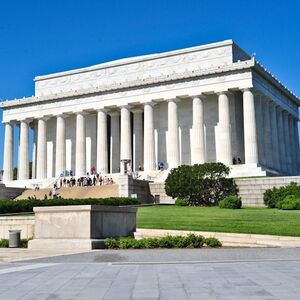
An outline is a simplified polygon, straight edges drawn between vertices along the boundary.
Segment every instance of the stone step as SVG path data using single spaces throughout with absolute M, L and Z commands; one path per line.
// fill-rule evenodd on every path
M 71 199 L 80 198 L 84 199 L 87 198 L 101 198 L 116 197 L 119 195 L 118 190 L 118 184 L 112 184 L 110 185 L 95 186 L 81 187 L 71 187 L 61 188 L 57 190 L 59 196 L 65 199 Z M 23 192 L 17 199 L 28 199 L 28 197 L 35 197 L 38 199 L 44 199 L 45 195 L 49 196 L 50 189 L 41 189 L 36 191 L 31 189 Z

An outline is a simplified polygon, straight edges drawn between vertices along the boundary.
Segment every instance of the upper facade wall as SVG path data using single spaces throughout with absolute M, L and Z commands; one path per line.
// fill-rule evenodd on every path
M 168 52 L 164 53 L 124 59 L 76 70 L 37 77 L 35 79 L 35 96 L 45 96 L 64 92 L 77 91 L 83 89 L 95 88 L 108 85 L 115 85 L 121 82 L 142 81 L 150 77 L 157 77 L 185 71 L 202 70 L 230 65 L 234 62 L 248 60 L 250 57 L 230 40 L 203 46 Z

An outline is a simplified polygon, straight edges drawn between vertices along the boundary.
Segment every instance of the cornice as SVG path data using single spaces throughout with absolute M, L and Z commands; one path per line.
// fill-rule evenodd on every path
M 294 94 L 267 70 L 253 58 L 249 60 L 233 63 L 229 65 L 207 69 L 186 70 L 182 72 L 172 72 L 166 75 L 154 76 L 149 75 L 148 78 L 141 80 L 135 80 L 104 85 L 95 88 L 81 89 L 81 90 L 43 96 L 35 96 L 2 102 L 0 105 L 3 109 L 27 105 L 37 103 L 42 103 L 55 100 L 64 99 L 68 99 L 78 97 L 97 95 L 107 92 L 118 92 L 125 89 L 136 88 L 143 88 L 150 85 L 165 84 L 171 83 L 175 81 L 186 80 L 191 80 L 211 75 L 216 75 L 230 72 L 253 69 L 269 82 L 276 87 L 299 106 L 300 106 L 300 99 Z
M 290 90 L 284 85 L 281 83 L 279 79 L 278 79 L 269 71 L 261 64 L 257 61 L 255 61 L 254 70 L 256 71 L 262 76 L 269 82 L 274 85 L 278 88 L 285 93 L 286 96 L 290 98 L 300 106 L 300 99 Z

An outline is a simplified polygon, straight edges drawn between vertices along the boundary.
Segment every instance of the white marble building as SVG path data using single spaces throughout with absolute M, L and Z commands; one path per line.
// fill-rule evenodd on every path
M 13 173 L 13 148 L 18 147 L 18 182 L 27 182 L 29 178 L 29 162 L 32 156 L 33 165 L 32 180 L 43 180 L 57 177 L 66 170 L 71 170 L 77 176 L 85 174 L 93 168 L 102 173 L 120 173 L 120 159 L 130 159 L 134 170 L 141 165 L 148 174 L 157 169 L 158 162 L 163 162 L 169 169 L 182 164 L 189 164 L 218 161 L 230 165 L 232 176 L 244 176 L 274 174 L 289 175 L 299 174 L 300 167 L 298 127 L 298 108 L 300 100 L 257 62 L 231 40 L 164 53 L 128 58 L 80 69 L 35 77 L 35 95 L 31 97 L 6 101 L 1 104 L 5 126 L 4 161 L 4 182 L 12 185 Z M 19 145 L 13 145 L 14 126 L 20 126 Z M 34 131 L 33 148 L 29 146 L 29 129 Z M 233 165 L 233 158 L 240 158 L 241 164 Z M 32 148 L 33 154 L 28 152 Z

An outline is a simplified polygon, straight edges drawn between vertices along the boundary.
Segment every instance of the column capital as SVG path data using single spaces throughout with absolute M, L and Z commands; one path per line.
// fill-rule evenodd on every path
M 199 95 L 192 96 L 192 98 L 193 100 L 197 98 L 203 100 L 207 99 L 207 96 L 203 94 L 199 94 Z
M 24 123 L 28 124 L 34 120 L 33 118 L 25 118 L 27 119 L 23 119 L 19 120 L 20 123 Z
M 177 98 L 173 98 L 171 99 L 167 99 L 165 100 L 169 103 L 172 102 L 177 103 L 181 101 L 181 99 Z
M 222 91 L 216 91 L 215 94 L 219 96 L 221 95 L 225 95 L 228 96 L 233 95 L 231 94 L 233 93 L 228 90 L 224 90 Z
M 246 88 L 242 88 L 241 91 L 244 92 L 250 92 L 254 93 L 254 88 L 252 87 L 248 87 Z
M 14 125 L 15 123 L 15 121 L 11 120 L 9 121 L 2 121 L 2 124 L 7 125 Z
M 57 118 L 60 117 L 62 118 L 66 118 L 67 116 L 67 114 L 63 113 L 59 114 L 54 116 Z
M 98 108 L 100 109 L 96 109 L 94 110 L 98 113 L 99 112 L 106 113 L 107 114 L 109 110 L 110 109 L 104 108 Z
M 132 106 L 128 104 L 124 105 L 119 106 L 120 110 L 124 108 L 128 110 L 131 110 L 132 108 Z
M 150 101 L 152 102 L 147 102 L 143 103 L 143 108 L 147 105 L 152 107 L 153 109 L 157 104 L 157 103 Z
M 43 116 L 35 118 L 39 121 L 40 120 L 47 121 L 51 118 L 48 116 Z

